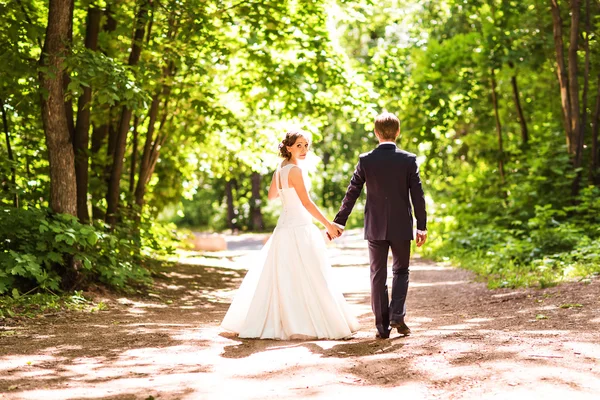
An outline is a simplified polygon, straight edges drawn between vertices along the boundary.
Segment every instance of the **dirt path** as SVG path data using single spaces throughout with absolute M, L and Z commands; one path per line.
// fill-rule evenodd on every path
M 573 283 L 543 290 L 487 290 L 484 284 L 474 282 L 470 273 L 413 258 L 407 321 L 414 335 L 401 339 L 395 332 L 390 340 L 376 340 L 369 300 L 368 255 L 358 232 L 351 232 L 330 249 L 335 275 L 362 324 L 362 329 L 349 341 L 293 341 L 241 340 L 219 329 L 219 324 L 245 272 L 245 257 L 258 243 L 251 236 L 230 245 L 235 251 L 208 256 L 190 255 L 181 264 L 163 270 L 153 294 L 145 298 L 98 296 L 109 305 L 109 311 L 56 315 L 0 326 L 0 399 L 328 399 L 367 399 L 383 395 L 387 398 L 494 399 L 598 399 L 600 395 L 600 279 L 587 284 Z

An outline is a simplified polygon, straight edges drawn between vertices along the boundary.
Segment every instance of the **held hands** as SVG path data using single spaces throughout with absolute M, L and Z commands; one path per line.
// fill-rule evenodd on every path
M 332 223 L 330 223 L 326 226 L 327 230 L 327 236 L 329 240 L 332 240 L 342 235 L 343 230 L 341 229 L 337 226 Z

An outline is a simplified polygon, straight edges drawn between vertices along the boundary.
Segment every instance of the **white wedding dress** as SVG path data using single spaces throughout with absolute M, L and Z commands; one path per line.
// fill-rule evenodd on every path
M 263 248 L 257 262 L 250 267 L 221 325 L 226 330 L 238 333 L 240 338 L 287 339 L 338 339 L 350 337 L 359 327 L 358 321 L 351 313 L 341 292 L 335 286 L 330 276 L 331 266 L 328 260 L 324 239 L 320 231 L 313 223 L 312 217 L 302 204 L 294 188 L 288 186 L 289 171 L 296 166 L 291 163 L 279 169 L 275 176 L 282 205 L 282 212 L 272 235 Z

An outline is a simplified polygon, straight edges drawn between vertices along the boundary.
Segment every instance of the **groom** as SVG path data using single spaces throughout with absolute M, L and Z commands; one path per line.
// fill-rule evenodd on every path
M 379 141 L 379 145 L 376 149 L 361 155 L 338 213 L 333 221 L 343 229 L 364 185 L 367 184 L 367 197 L 365 209 L 364 237 L 368 242 L 370 260 L 371 302 L 376 324 L 378 338 L 389 338 L 391 328 L 397 328 L 400 334 L 406 336 L 411 332 L 404 321 L 406 311 L 405 304 L 409 281 L 409 265 L 411 242 L 413 238 L 413 218 L 411 208 L 411 200 L 417 223 L 416 245 L 420 247 L 425 243 L 427 237 L 426 224 L 427 217 L 424 196 L 415 155 L 397 148 L 395 141 L 400 131 L 400 121 L 394 114 L 386 112 L 376 117 L 374 132 Z M 391 303 L 388 304 L 387 271 L 388 252 L 391 247 L 393 258 L 392 268 L 393 274 Z

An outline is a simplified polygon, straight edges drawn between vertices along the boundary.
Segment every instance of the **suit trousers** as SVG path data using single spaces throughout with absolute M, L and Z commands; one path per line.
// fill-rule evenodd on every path
M 385 337 L 388 333 L 390 320 L 400 322 L 402 322 L 406 313 L 406 307 L 405 305 L 409 281 L 409 265 L 411 244 L 411 240 L 368 240 L 370 263 L 371 293 L 371 303 L 377 329 Z M 393 257 L 392 268 L 393 273 L 391 302 L 389 302 L 387 280 L 387 268 L 388 254 L 391 247 Z

